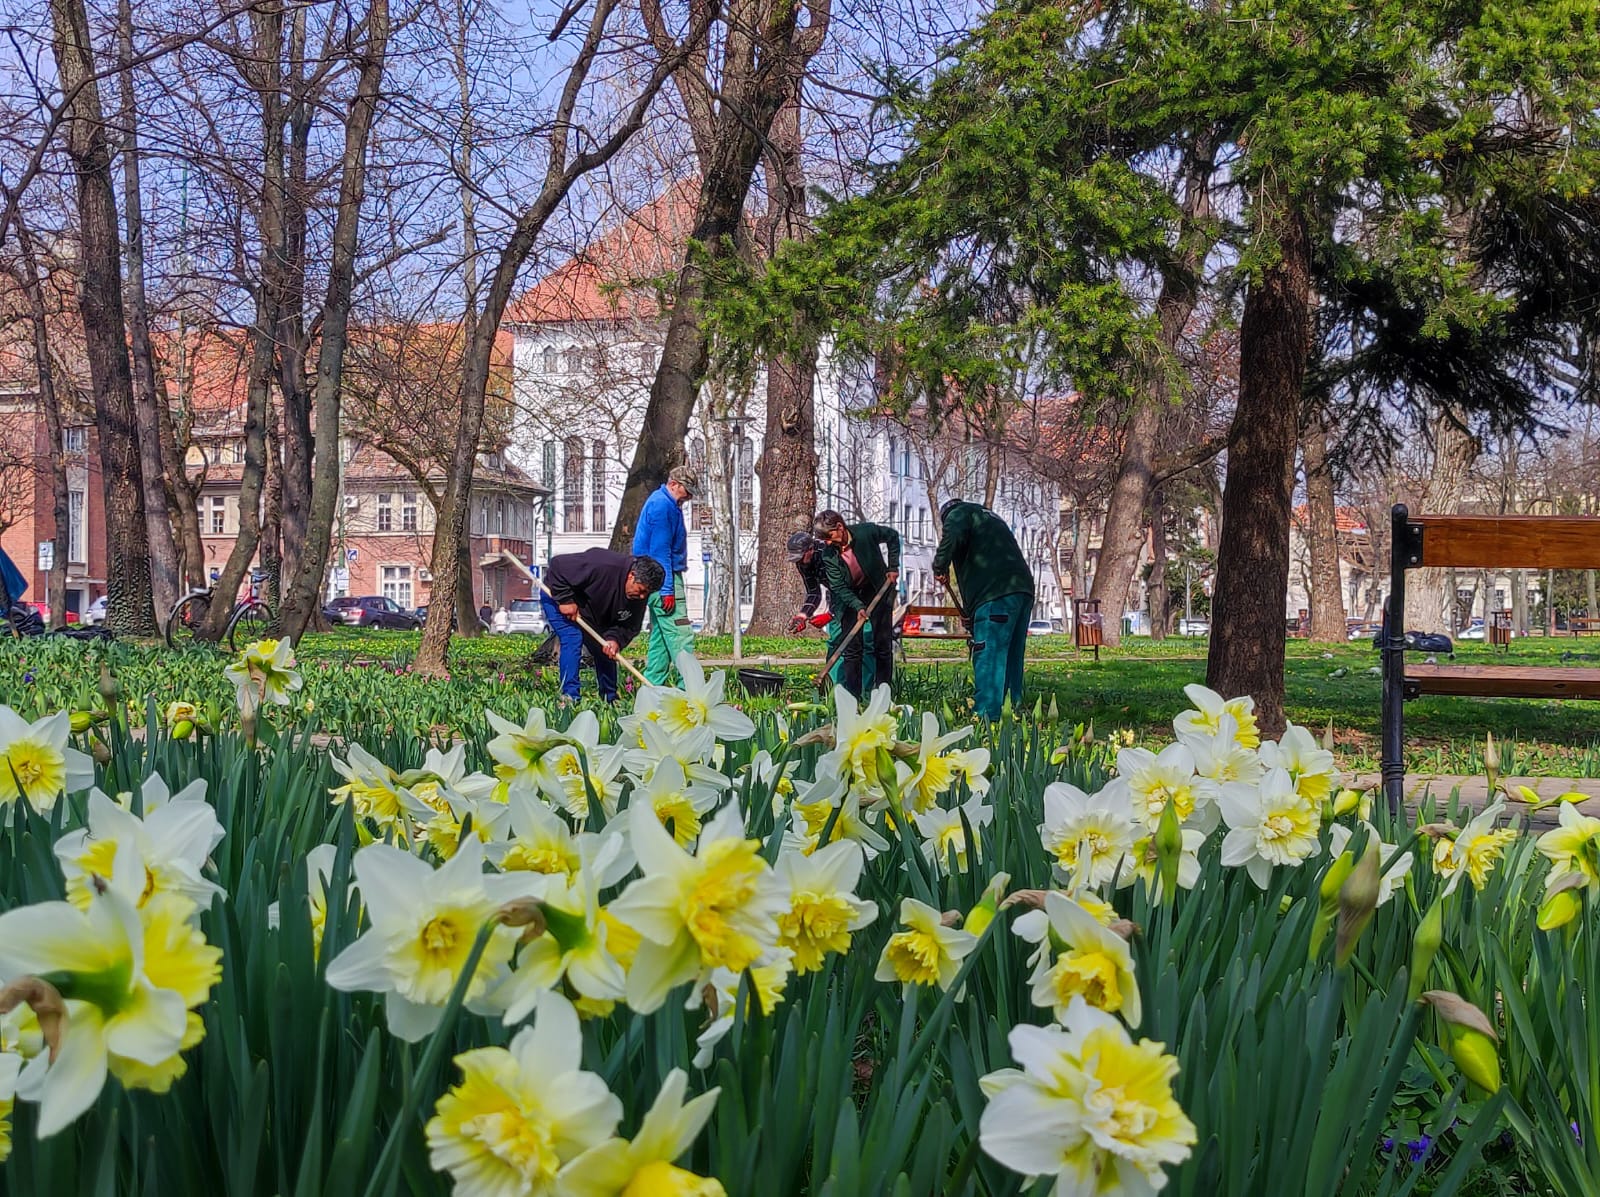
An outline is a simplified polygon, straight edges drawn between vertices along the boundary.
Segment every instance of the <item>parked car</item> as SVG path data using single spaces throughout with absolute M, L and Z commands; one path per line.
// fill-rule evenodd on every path
M 495 614 L 491 630 L 500 634 L 521 633 L 543 633 L 546 629 L 546 623 L 540 601 L 532 598 L 514 599 L 504 608 Z
M 107 609 L 107 596 L 101 596 L 93 601 L 83 615 L 83 622 L 90 626 L 99 626 L 105 622 Z
M 1482 640 L 1486 638 L 1485 621 L 1480 617 L 1471 618 L 1469 625 L 1458 633 L 1457 638 L 1461 640 Z
M 1182 636 L 1192 636 L 1201 637 L 1209 635 L 1210 629 L 1209 620 L 1202 618 L 1186 618 L 1179 619 L 1178 626 L 1178 634 Z
M 416 614 L 401 607 L 391 599 L 383 596 L 345 596 L 334 600 L 324 610 L 330 621 L 353 627 L 373 627 L 403 630 L 415 630 L 422 624 Z
M 414 613 L 420 626 L 426 625 L 430 604 L 422 604 L 415 608 Z M 451 623 L 452 631 L 459 630 L 459 613 L 453 613 Z M 491 626 L 479 619 L 480 627 L 486 630 Z
M 1054 631 L 1050 619 L 1035 619 L 1030 621 L 1027 631 L 1028 636 L 1051 635 Z

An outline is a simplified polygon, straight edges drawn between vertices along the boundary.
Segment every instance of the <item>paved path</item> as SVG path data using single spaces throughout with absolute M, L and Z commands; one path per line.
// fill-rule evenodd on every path
M 1408 802 L 1414 804 L 1428 792 L 1440 803 L 1445 802 L 1453 791 L 1459 790 L 1460 801 L 1477 812 L 1489 804 L 1488 782 L 1483 774 L 1471 776 L 1451 775 L 1407 774 L 1405 792 Z M 1579 812 L 1600 818 L 1600 778 L 1579 779 L 1540 777 L 1506 777 L 1502 782 L 1512 795 L 1517 795 L 1517 786 L 1526 786 L 1544 799 L 1553 799 L 1561 794 L 1574 791 L 1590 795 L 1588 800 L 1578 804 Z M 1508 814 L 1525 816 L 1534 828 L 1545 829 L 1557 825 L 1558 808 L 1553 806 L 1534 811 L 1517 796 L 1507 802 Z M 1374 772 L 1355 777 L 1355 787 L 1362 789 L 1380 787 L 1380 776 Z

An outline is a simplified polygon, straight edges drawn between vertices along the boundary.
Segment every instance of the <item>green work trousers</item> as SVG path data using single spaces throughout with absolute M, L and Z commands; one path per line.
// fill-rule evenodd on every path
M 1010 697 L 1014 709 L 1020 705 L 1022 695 L 1024 659 L 1028 623 L 1033 603 L 1033 594 L 1017 593 L 1000 597 L 980 605 L 974 614 L 973 629 L 975 707 L 979 715 L 992 720 L 999 719 L 1006 696 Z
M 863 693 L 870 695 L 875 680 L 875 665 L 872 653 L 873 626 L 870 619 L 861 632 L 864 652 L 862 666 Z M 837 611 L 828 624 L 828 657 L 834 656 L 851 625 L 842 621 Z M 842 684 L 843 656 L 835 662 L 830 672 L 830 678 L 835 685 Z
M 647 657 L 643 672 L 648 681 L 657 685 L 666 685 L 675 672 L 675 662 L 679 653 L 693 650 L 694 635 L 687 612 L 684 590 L 684 579 L 681 573 L 674 576 L 675 610 L 669 615 L 662 608 L 662 596 L 660 592 L 651 593 L 647 602 L 650 620 Z

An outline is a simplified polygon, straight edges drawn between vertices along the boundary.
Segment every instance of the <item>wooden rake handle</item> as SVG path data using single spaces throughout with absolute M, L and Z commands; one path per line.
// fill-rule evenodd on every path
M 638 669 L 620 653 L 613 659 L 625 669 L 642 685 L 651 684 Z M 607 642 L 597 633 L 580 615 L 576 614 L 570 618 L 584 632 L 601 645 Z M 541 591 L 559 604 L 559 602 L 541 578 L 536 581 Z
M 863 619 L 855 624 L 841 641 L 837 649 L 826 660 L 821 670 L 813 680 L 814 687 L 820 691 L 824 689 L 829 672 L 851 642 L 860 632 L 868 620 Z M 886 578 L 865 609 L 870 612 L 875 608 L 891 584 L 890 579 Z

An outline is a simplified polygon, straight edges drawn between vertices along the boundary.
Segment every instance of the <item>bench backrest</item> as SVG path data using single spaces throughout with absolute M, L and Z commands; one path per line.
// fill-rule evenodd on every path
M 1406 517 L 1409 528 L 1403 556 L 1405 566 L 1506 569 L 1566 570 L 1600 568 L 1600 517 L 1488 516 L 1424 515 Z M 1401 520 L 1396 520 L 1397 534 Z

